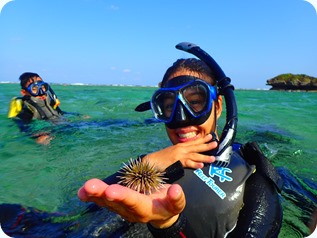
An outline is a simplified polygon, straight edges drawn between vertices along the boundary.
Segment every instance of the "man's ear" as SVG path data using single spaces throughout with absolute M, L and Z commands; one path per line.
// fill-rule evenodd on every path
M 21 89 L 21 91 L 20 91 L 22 95 L 23 96 L 27 95 L 27 93 L 25 89 Z
M 221 97 L 219 94 L 218 99 L 216 102 L 216 106 L 215 104 L 216 108 L 216 114 L 218 120 L 222 113 L 222 95 Z

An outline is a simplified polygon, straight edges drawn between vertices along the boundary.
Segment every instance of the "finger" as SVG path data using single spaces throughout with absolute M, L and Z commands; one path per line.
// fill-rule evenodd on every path
M 169 188 L 167 192 L 167 196 L 169 200 L 169 206 L 170 212 L 174 214 L 174 215 L 178 214 L 184 210 L 186 203 L 185 195 L 180 185 L 176 184 L 174 184 Z
M 85 192 L 88 197 L 101 197 L 104 193 L 104 192 L 109 185 L 108 185 L 101 180 L 95 178 L 87 181 L 82 188 Z
M 128 188 L 117 184 L 115 184 L 108 187 L 105 192 L 106 199 L 108 200 L 107 207 L 113 211 L 119 214 L 125 219 L 131 222 L 140 222 L 145 223 L 149 221 L 153 217 L 152 208 L 152 202 L 154 195 L 151 197 Z M 163 196 L 158 194 L 155 196 Z
M 193 157 L 192 161 L 198 163 L 213 163 L 215 160 L 215 156 L 209 155 L 199 154 L 195 154 Z
M 79 198 L 81 200 L 85 202 L 88 201 L 88 195 L 85 190 L 83 185 L 79 190 L 78 189 L 77 195 Z
M 165 199 L 154 199 L 153 202 L 153 214 L 154 214 L 153 218 L 156 222 L 161 219 L 165 220 L 171 217 L 180 213 L 184 208 L 186 204 L 185 196 L 183 191 L 180 185 L 176 184 L 173 184 L 168 188 Z
M 197 169 L 202 168 L 204 167 L 204 163 L 202 162 L 198 162 L 191 160 L 185 160 L 187 161 L 183 162 L 184 164 L 183 166 L 187 168 Z
M 193 145 L 188 146 L 188 147 L 193 153 L 197 153 L 206 152 L 214 149 L 217 148 L 218 143 L 214 141 L 213 141 L 209 143 L 204 143 Z
M 183 160 L 184 166 L 184 167 L 189 168 L 197 169 L 199 168 L 203 168 L 205 163 L 208 164 L 213 163 L 215 161 L 215 157 L 213 156 L 198 154 L 194 154 L 196 155 L 192 156 L 192 159 Z
M 165 183 L 163 188 L 155 192 L 150 195 L 146 195 L 121 185 L 117 184 L 114 184 L 109 186 L 108 187 L 105 192 L 105 196 L 108 201 L 116 201 L 114 202 L 125 204 L 126 206 L 130 206 L 133 207 L 137 205 L 140 205 L 140 207 L 145 206 L 151 204 L 153 199 L 162 198 L 166 196 L 166 192 L 170 185 Z M 141 200 L 143 204 L 139 204 Z
M 117 184 L 112 184 L 114 185 L 110 185 L 105 191 L 105 197 L 106 197 L 108 201 L 113 201 L 126 203 L 124 204 L 128 205 L 132 205 L 138 201 L 138 199 L 139 193 L 133 190 L 121 185 Z
M 203 138 L 205 142 L 209 142 L 215 139 L 213 137 L 215 136 L 212 134 L 208 134 Z

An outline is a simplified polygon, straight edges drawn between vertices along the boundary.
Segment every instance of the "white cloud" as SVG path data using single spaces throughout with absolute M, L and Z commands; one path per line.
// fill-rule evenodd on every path
M 114 5 L 111 5 L 110 8 L 112 10 L 119 10 L 119 7 Z

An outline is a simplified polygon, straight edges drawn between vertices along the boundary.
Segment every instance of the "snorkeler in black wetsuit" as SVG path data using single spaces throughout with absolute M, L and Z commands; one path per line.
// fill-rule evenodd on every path
M 155 237 L 244 237 L 248 235 L 252 237 L 277 237 L 281 227 L 282 215 L 278 192 L 282 185 L 282 181 L 273 167 L 260 151 L 256 144 L 248 144 L 238 149 L 232 149 L 237 125 L 237 112 L 233 92 L 233 87 L 220 68 L 212 58 L 198 47 L 189 43 L 181 43 L 177 48 L 184 49 L 202 59 L 211 69 L 211 73 L 195 59 L 178 60 L 167 70 L 159 89 L 154 94 L 151 101 L 140 105 L 135 109 L 139 111 L 152 110 L 156 119 L 165 123 L 168 135 L 175 147 L 197 141 L 203 133 L 215 133 L 215 122 L 221 114 L 221 99 L 216 92 L 225 96 L 227 109 L 227 120 L 217 148 L 209 153 L 202 153 L 214 155 L 217 160 L 213 163 L 204 162 L 204 167 L 186 168 L 186 161 L 177 162 L 165 170 L 168 182 L 180 184 L 186 197 L 186 205 L 183 211 L 171 218 L 166 218 L 162 221 L 164 225 L 159 228 L 152 225 L 161 223 L 154 218 L 149 218 L 148 228 Z M 104 206 L 108 206 L 128 220 L 136 221 L 135 215 L 143 213 L 142 207 L 137 208 L 137 204 L 127 204 L 118 197 L 118 206 L 112 201 L 112 197 L 105 191 L 108 190 L 107 184 L 117 183 L 119 175 L 114 175 L 104 180 L 105 185 L 95 180 L 89 181 L 79 192 L 80 198 L 85 201 L 93 201 Z M 149 162 L 154 160 L 155 165 L 163 167 L 171 153 L 172 149 L 167 148 L 162 150 L 169 153 L 164 153 L 160 151 L 149 154 L 142 158 Z M 129 209 L 133 207 L 135 214 L 128 214 L 120 205 Z M 210 78 L 216 80 L 217 91 L 213 89 L 213 83 Z M 100 191 L 90 192 L 92 187 L 100 187 Z M 152 211 L 163 209 L 154 205 Z M 117 189 L 118 195 L 121 190 Z M 195 152 L 199 151 L 198 146 Z

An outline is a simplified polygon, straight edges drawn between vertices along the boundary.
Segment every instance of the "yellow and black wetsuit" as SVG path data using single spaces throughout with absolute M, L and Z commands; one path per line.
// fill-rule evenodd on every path
M 23 122 L 28 123 L 33 119 L 48 120 L 53 120 L 63 115 L 62 111 L 59 107 L 59 101 L 52 100 L 51 96 L 47 96 L 45 100 L 42 100 L 32 96 L 25 96 L 21 97 L 16 97 L 12 99 L 9 110 L 8 115 L 9 118 L 20 118 Z

